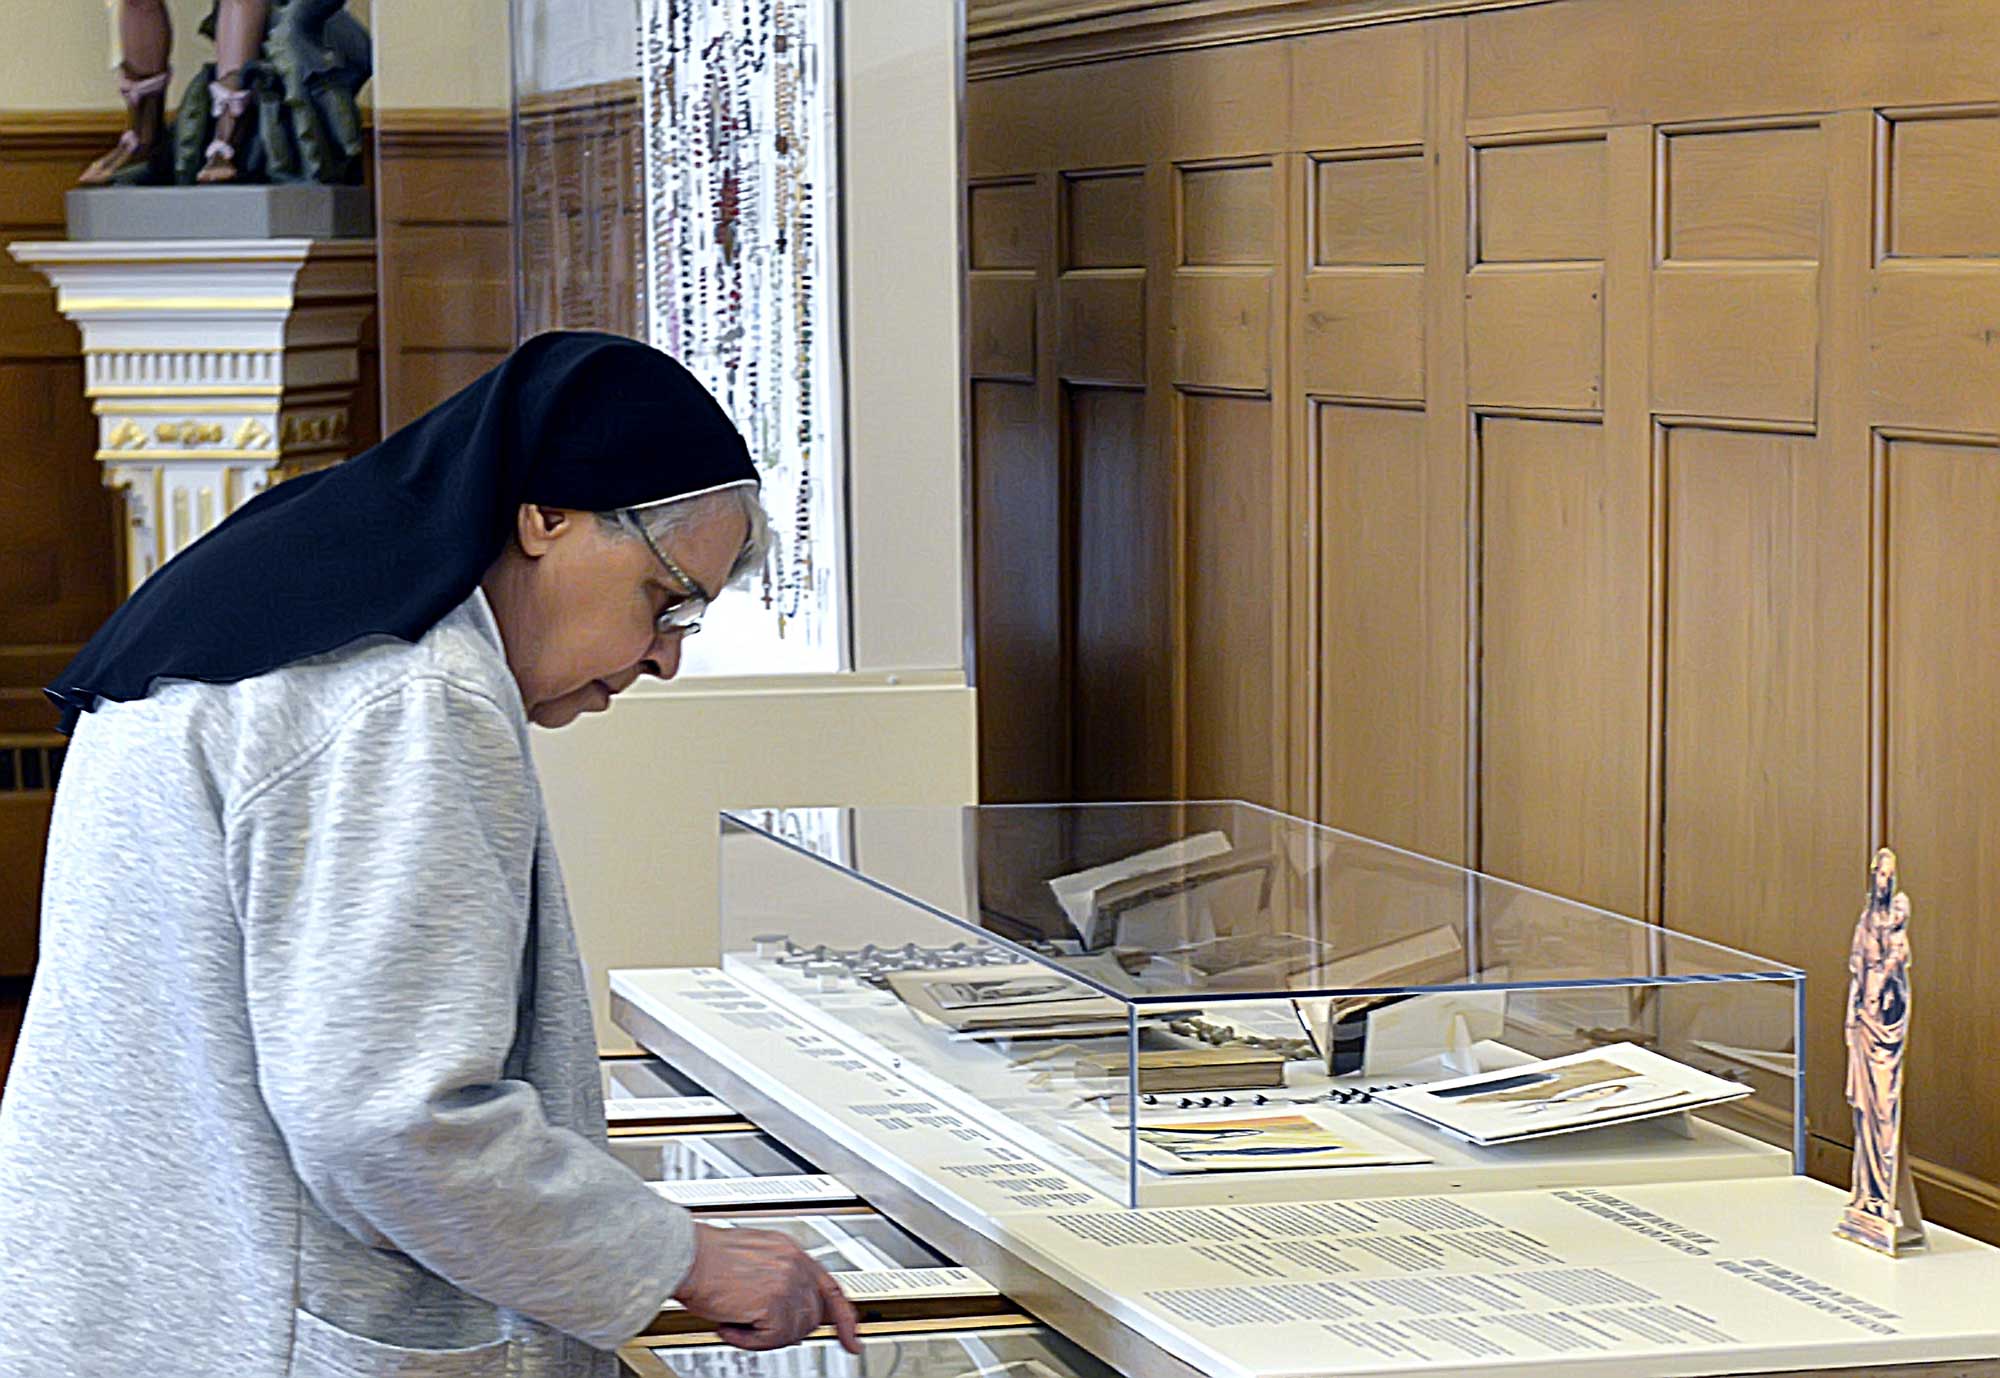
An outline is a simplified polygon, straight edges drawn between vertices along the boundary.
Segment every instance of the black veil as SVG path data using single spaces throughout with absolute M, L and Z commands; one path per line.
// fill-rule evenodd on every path
M 520 503 L 596 511 L 644 505 L 759 481 L 744 440 L 718 403 L 680 364 L 654 348 L 626 338 L 589 332 L 551 332 L 527 341 L 499 366 L 377 446 L 338 466 L 287 481 L 253 499 L 155 573 L 109 619 L 49 689 L 67 734 L 98 699 L 143 699 L 161 677 L 224 683 L 245 679 L 375 633 L 415 641 L 471 594 L 512 533 Z

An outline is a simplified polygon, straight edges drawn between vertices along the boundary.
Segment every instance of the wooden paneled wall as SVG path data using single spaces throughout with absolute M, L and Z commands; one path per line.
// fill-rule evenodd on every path
M 522 334 L 553 328 L 594 329 L 635 336 L 644 331 L 642 138 L 639 82 L 626 80 L 525 97 L 516 131 L 521 231 L 520 249 Z
M 96 464 L 97 429 L 85 391 L 79 334 L 58 310 L 48 281 L 0 251 L 0 496 L 8 518 L 0 533 L 0 977 L 25 975 L 34 967 L 42 866 L 50 808 L 66 740 L 55 731 L 57 716 L 42 691 L 117 605 L 120 580 L 119 506 Z M 121 112 L 0 112 L 0 247 L 15 240 L 60 239 L 66 234 L 63 198 L 80 170 L 114 141 L 125 123 Z M 367 446 L 379 434 L 378 355 L 371 325 L 364 328 L 359 387 L 350 422 L 356 445 Z
M 515 314 L 512 163 L 506 110 L 411 109 L 377 111 L 377 208 L 384 429 L 394 431 L 497 364 L 513 346 Z
M 643 212 L 639 172 L 639 88 L 629 80 L 526 97 L 510 136 L 508 112 L 470 109 L 397 110 L 381 112 L 379 203 L 386 403 L 393 426 L 406 423 L 501 361 L 520 335 L 560 326 L 636 335 L 642 326 L 643 288 L 638 272 Z
M 1809 971 L 1809 1099 L 1817 1166 L 1844 1173 L 1841 1026 L 1845 954 L 1872 845 L 1896 845 L 1918 917 L 1910 1134 L 1934 1215 L 2000 1235 L 2000 1100 L 1975 1088 L 2000 1036 L 2000 399 L 2000 0 L 1743 5 L 1738 0 L 1557 0 L 1527 4 L 1068 6 L 1067 23 L 990 25 L 969 54 L 968 256 L 983 788 L 990 799 L 1238 795 L 1801 965 Z
M 52 731 L 56 718 L 38 686 L 64 664 L 114 606 L 116 579 L 112 497 L 102 486 L 95 463 L 96 429 L 85 395 L 78 333 L 55 308 L 55 293 L 45 279 L 0 251 L 0 485 L 8 510 L 7 530 L 0 538 L 0 734 Z M 0 115 L 0 243 L 64 237 L 63 196 L 80 168 L 116 138 L 121 122 L 107 115 Z
M 97 430 L 85 394 L 78 334 L 55 308 L 55 292 L 42 277 L 17 263 L 0 247 L 0 500 L 7 518 L 0 530 L 0 977 L 24 975 L 34 967 L 41 873 L 54 774 L 64 739 L 55 732 L 56 715 L 41 691 L 116 605 L 117 547 L 112 496 L 102 486 L 94 457 Z M 63 195 L 78 171 L 115 139 L 123 120 L 108 114 L 0 114 L 0 243 L 61 237 L 64 232 Z

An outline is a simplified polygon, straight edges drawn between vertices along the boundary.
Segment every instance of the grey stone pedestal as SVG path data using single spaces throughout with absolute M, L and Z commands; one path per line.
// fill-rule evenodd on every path
M 246 239 L 292 238 L 325 239 L 367 237 L 373 233 L 373 194 L 371 188 L 302 183 L 275 185 L 162 186 L 75 188 L 66 194 L 68 236 L 73 240 Z

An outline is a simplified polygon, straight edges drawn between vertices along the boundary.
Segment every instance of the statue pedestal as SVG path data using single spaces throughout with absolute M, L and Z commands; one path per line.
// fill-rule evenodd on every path
M 376 307 L 375 245 L 371 239 L 274 239 L 15 242 L 9 252 L 54 283 L 58 309 L 81 329 L 87 393 L 99 422 L 98 450 L 106 484 L 125 495 L 124 585 L 126 593 L 269 483 L 347 458 L 362 327 Z
M 76 188 L 66 194 L 66 225 L 70 240 L 243 239 L 368 237 L 373 234 L 373 188 L 297 183 L 277 185 L 145 186 Z

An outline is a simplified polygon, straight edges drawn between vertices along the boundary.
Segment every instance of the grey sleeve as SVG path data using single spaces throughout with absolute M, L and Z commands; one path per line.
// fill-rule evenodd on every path
M 304 1186 L 329 1216 L 370 1245 L 395 1248 L 460 1288 L 605 1349 L 632 1338 L 679 1285 L 693 1259 L 691 1220 L 585 1137 L 547 1122 L 535 1088 L 503 1076 L 520 1000 L 538 813 L 515 725 L 495 702 L 443 679 L 419 677 L 353 710 L 330 739 L 248 793 L 225 814 L 228 852 L 244 932 L 246 994 L 262 1093 Z

